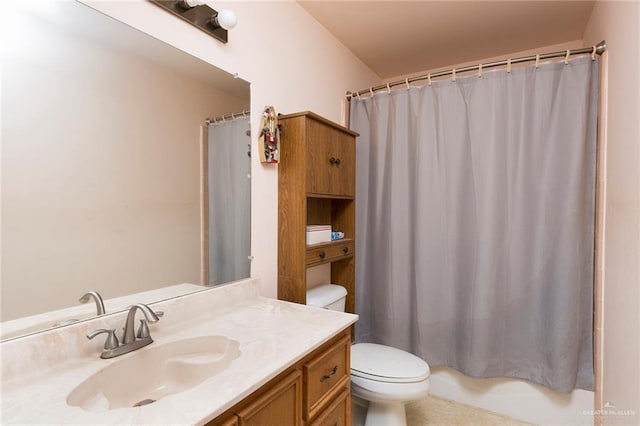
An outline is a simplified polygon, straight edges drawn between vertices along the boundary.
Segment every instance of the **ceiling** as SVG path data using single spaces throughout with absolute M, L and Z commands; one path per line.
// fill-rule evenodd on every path
M 494 1 L 331 1 L 298 0 L 301 6 L 383 79 L 439 68 L 575 40 L 581 40 L 588 20 L 594 5 L 594 1 L 530 1 L 524 0 Z

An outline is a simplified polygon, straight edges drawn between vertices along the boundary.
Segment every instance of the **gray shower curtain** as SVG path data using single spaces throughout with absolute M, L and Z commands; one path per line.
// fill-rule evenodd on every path
M 500 70 L 416 88 L 403 89 L 351 101 L 351 127 L 361 135 L 357 141 L 357 213 L 356 310 L 361 316 L 356 328 L 357 340 L 391 345 L 415 353 L 434 366 L 450 366 L 472 377 L 505 376 L 529 380 L 564 393 L 576 388 L 593 389 L 592 335 L 596 141 L 598 64 L 589 57 L 517 69 L 510 73 Z
M 250 140 L 246 133 L 250 129 L 248 119 L 241 119 L 210 124 L 208 128 L 208 159 L 209 219 L 209 285 L 215 285 L 250 277 L 250 208 L 251 186 L 249 177 L 250 171 L 250 159 L 248 155 Z

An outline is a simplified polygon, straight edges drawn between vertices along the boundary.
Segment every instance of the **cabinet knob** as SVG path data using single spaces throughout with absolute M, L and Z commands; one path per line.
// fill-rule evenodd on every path
M 322 260 L 323 259 L 327 256 L 326 255 L 325 251 L 321 251 L 320 253 L 319 251 L 319 256 Z
M 335 159 L 335 163 L 338 167 L 341 163 L 341 160 L 338 158 Z
M 329 159 L 329 163 L 332 165 L 336 164 L 338 160 L 336 158 L 332 157 Z
M 342 249 L 343 253 L 346 254 L 349 252 L 349 248 L 346 246 L 345 245 Z

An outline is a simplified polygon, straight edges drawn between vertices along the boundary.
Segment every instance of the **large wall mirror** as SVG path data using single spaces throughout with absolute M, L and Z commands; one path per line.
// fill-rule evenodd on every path
M 85 292 L 98 291 L 104 299 L 108 314 L 133 302 L 148 303 L 249 276 L 250 129 L 248 115 L 237 114 L 250 108 L 250 84 L 78 2 L 19 2 L 3 12 L 2 33 L 2 179 L 1 254 L 3 339 L 96 316 L 95 307 L 77 301 Z M 206 124 L 206 119 L 234 115 L 221 124 Z M 66 312 L 68 316 L 50 316 L 52 312 Z M 212 239 L 205 248 L 203 238 Z

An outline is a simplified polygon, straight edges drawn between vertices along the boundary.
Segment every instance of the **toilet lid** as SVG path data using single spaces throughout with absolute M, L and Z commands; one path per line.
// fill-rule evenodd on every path
M 367 343 L 361 343 L 351 346 L 351 374 L 372 380 L 384 382 L 418 382 L 429 378 L 430 370 L 426 362 L 414 355 L 399 349 L 383 345 Z

